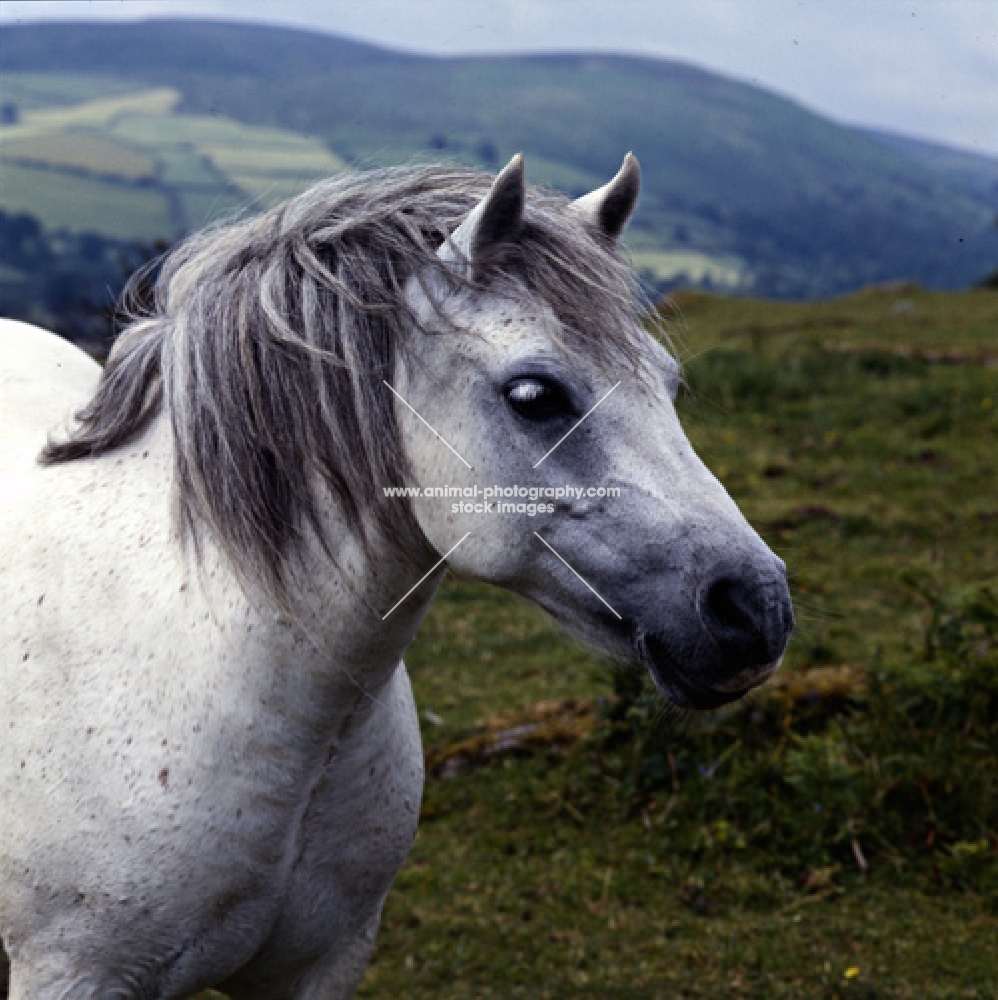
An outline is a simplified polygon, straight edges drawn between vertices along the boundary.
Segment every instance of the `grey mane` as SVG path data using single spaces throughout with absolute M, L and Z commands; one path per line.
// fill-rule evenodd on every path
M 451 165 L 343 175 L 322 183 L 260 217 L 204 231 L 185 241 L 164 260 L 147 314 L 134 317 L 114 345 L 94 396 L 77 415 L 78 424 L 65 441 L 50 441 L 40 457 L 47 465 L 104 454 L 134 439 L 165 406 L 173 425 L 181 529 L 195 544 L 206 529 L 244 581 L 254 581 L 279 598 L 286 592 L 293 557 L 310 531 L 328 548 L 322 514 L 331 493 L 362 540 L 376 527 L 412 559 L 427 553 L 410 509 L 382 501 L 381 486 L 406 482 L 407 472 L 392 396 L 381 380 L 390 381 L 419 325 L 402 292 L 408 277 L 445 270 L 435 251 L 490 188 L 490 176 Z M 546 189 L 529 189 L 524 226 L 515 243 L 474 282 L 545 300 L 560 320 L 565 346 L 601 361 L 616 357 L 640 363 L 633 328 L 645 309 L 629 267 L 567 208 L 567 199 Z

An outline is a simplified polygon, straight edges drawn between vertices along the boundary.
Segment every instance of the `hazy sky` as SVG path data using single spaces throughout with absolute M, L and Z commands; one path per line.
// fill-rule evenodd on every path
M 839 120 L 883 127 L 998 155 L 998 3 L 993 0 L 171 0 L 0 0 L 0 22 L 43 19 L 131 19 L 154 16 L 195 16 L 281 23 L 336 33 L 397 48 L 438 55 L 569 50 L 638 53 L 681 59 L 777 90 Z

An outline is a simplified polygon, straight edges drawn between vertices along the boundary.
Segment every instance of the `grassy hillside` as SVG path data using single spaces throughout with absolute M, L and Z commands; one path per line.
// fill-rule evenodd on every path
M 175 164 L 159 173 L 161 189 L 181 192 L 171 203 L 175 224 L 182 229 L 237 201 L 285 194 L 321 164 L 315 145 L 291 154 L 290 133 L 320 139 L 332 158 L 322 169 L 454 156 L 493 169 L 518 149 L 527 151 L 529 176 L 577 194 L 608 178 L 627 149 L 635 149 L 645 168 L 644 196 L 629 240 L 649 278 L 664 285 L 680 277 L 771 295 L 807 296 L 832 293 L 891 278 L 910 278 L 937 287 L 964 287 L 998 265 L 998 236 L 991 226 L 997 204 L 975 171 L 973 184 L 950 160 L 920 156 L 857 130 L 842 127 L 766 91 L 680 64 L 657 60 L 603 56 L 443 59 L 409 56 L 303 31 L 196 21 L 115 25 L 28 25 L 5 28 L 0 67 L 4 103 L 53 119 L 61 103 L 77 129 L 81 112 L 64 107 L 92 85 L 94 101 L 171 92 L 180 96 L 170 114 L 185 121 L 171 132 L 164 114 L 141 134 L 116 125 L 111 139 Z M 241 163 L 206 146 L 197 121 L 230 130 L 243 126 L 278 131 L 234 137 L 249 152 Z M 183 192 L 212 189 L 228 191 L 220 205 L 192 201 Z M 213 180 L 173 180 L 203 167 Z M 269 134 L 273 159 L 262 151 Z

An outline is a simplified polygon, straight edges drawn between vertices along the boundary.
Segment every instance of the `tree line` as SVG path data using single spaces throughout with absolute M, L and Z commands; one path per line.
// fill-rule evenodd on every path
M 38 219 L 28 213 L 9 213 L 0 209 L 0 315 L 36 324 L 98 351 L 107 347 L 116 333 L 120 318 L 117 305 L 127 282 L 135 271 L 162 256 L 169 247 L 162 240 L 153 243 L 119 240 L 98 234 L 47 230 Z

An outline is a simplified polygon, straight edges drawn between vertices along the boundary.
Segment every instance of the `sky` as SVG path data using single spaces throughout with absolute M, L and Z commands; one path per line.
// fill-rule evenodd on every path
M 878 127 L 998 156 L 998 3 L 993 0 L 277 0 L 0 0 L 0 24 L 41 19 L 119 20 L 152 17 L 207 17 L 283 24 L 343 35 L 392 48 L 438 56 L 567 51 L 605 51 L 675 58 L 775 90 L 841 122 Z

